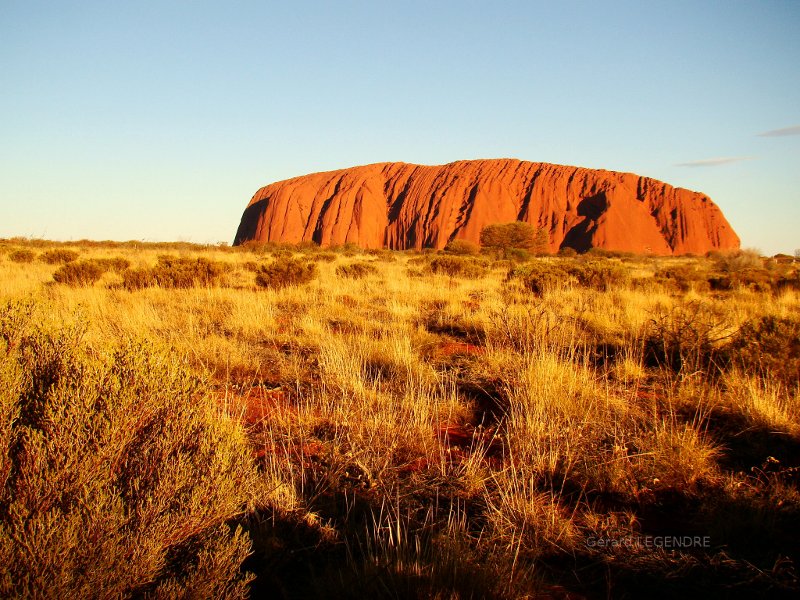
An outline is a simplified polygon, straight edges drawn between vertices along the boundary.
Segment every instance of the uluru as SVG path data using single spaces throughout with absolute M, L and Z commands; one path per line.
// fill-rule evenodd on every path
M 266 185 L 254 194 L 243 214 L 234 242 L 238 245 L 249 241 L 298 243 L 312 241 L 324 246 L 352 243 L 365 248 L 442 248 L 453 238 L 478 242 L 481 230 L 489 224 L 523 221 L 548 232 L 550 252 L 569 247 L 581 252 L 594 248 L 661 255 L 702 254 L 712 250 L 737 250 L 740 240 L 718 207 L 708 196 L 636 174 L 508 159 L 464 160 L 436 167 L 395 162 L 380 163 L 306 175 Z

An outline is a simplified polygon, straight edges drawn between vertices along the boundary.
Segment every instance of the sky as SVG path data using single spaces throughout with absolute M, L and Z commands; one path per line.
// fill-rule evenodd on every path
M 140 0 L 136 2 L 0 0 L 0 237 L 231 242 L 248 200 L 263 185 L 303 174 L 384 161 L 436 164 L 475 158 L 514 158 L 636 173 L 708 194 L 720 207 L 746 246 L 771 254 L 800 249 L 800 0 L 576 2 L 572 1 L 269 1 Z

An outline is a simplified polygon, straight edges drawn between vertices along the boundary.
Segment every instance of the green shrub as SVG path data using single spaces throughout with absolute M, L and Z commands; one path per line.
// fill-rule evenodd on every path
M 32 263 L 35 257 L 35 253 L 31 251 L 26 249 L 13 251 L 9 254 L 9 258 L 12 262 L 21 263 Z
M 0 331 L 0 340 L 15 334 L 20 342 L 0 353 L 0 561 L 0 598 L 179 597 L 243 598 L 249 577 L 239 570 L 251 546 L 245 533 L 226 524 L 245 509 L 255 472 L 243 432 L 199 393 L 199 384 L 175 359 L 143 343 L 126 342 L 111 353 L 80 347 L 83 330 L 79 327 L 49 334 L 39 331 Z M 0 318 L 0 329 L 15 319 Z
M 53 278 L 56 282 L 74 287 L 79 286 L 88 286 L 92 285 L 102 277 L 106 270 L 103 266 L 92 260 L 86 260 L 84 261 L 68 263 L 63 265 L 53 273 Z
M 486 273 L 485 265 L 469 258 L 457 256 L 439 256 L 432 259 L 429 264 L 430 271 L 437 274 L 447 275 L 453 277 L 478 278 L 484 276 Z
M 290 258 L 280 258 L 265 266 L 261 266 L 256 274 L 255 282 L 260 287 L 279 289 L 284 287 L 301 285 L 308 283 L 314 279 L 318 273 L 318 269 L 316 264 Z
M 444 252 L 448 254 L 459 255 L 476 255 L 480 253 L 480 247 L 476 244 L 468 240 L 462 239 L 453 239 L 444 247 Z
M 369 275 L 377 274 L 378 270 L 374 265 L 362 262 L 359 262 L 346 265 L 341 265 L 337 267 L 335 272 L 338 277 L 353 279 L 361 279 Z
M 53 249 L 48 251 L 47 251 L 40 255 L 39 260 L 49 264 L 64 264 L 74 262 L 79 257 L 79 253 L 72 250 L 64 249 Z

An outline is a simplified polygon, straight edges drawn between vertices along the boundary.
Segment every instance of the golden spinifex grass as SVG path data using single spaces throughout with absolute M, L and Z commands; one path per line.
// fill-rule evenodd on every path
M 800 280 L 797 265 L 741 256 L 657 259 L 625 256 L 541 257 L 518 262 L 490 255 L 368 252 L 288 247 L 205 248 L 184 245 L 54 244 L 13 240 L 0 243 L 3 315 L 3 492 L 0 515 L 6 592 L 34 596 L 112 584 L 110 595 L 277 594 L 286 597 L 506 597 L 574 592 L 643 594 L 657 586 L 671 594 L 701 589 L 729 593 L 795 593 L 800 527 L 800 390 Z M 79 265 L 95 264 L 103 270 L 98 282 L 54 276 L 64 265 L 42 257 L 56 249 Z M 134 566 L 126 577 L 111 577 L 126 560 Z M 13 258 L 27 250 L 30 263 Z

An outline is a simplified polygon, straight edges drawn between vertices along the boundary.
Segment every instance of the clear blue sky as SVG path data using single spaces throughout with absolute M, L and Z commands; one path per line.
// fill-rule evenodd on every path
M 800 4 L 799 0 L 576 2 L 432 1 L 247 2 L 173 1 L 149 2 L 0 0 L 0 237 L 231 241 L 246 203 L 261 185 L 301 174 L 382 161 L 440 164 L 460 159 L 506 157 L 634 172 L 711 195 L 748 246 L 770 253 L 800 249 Z

